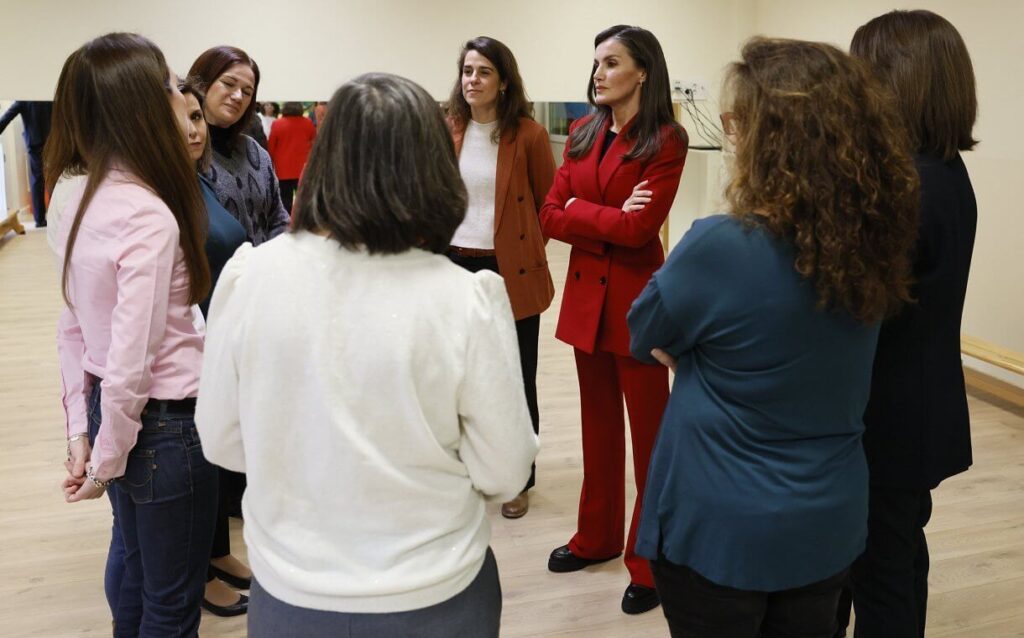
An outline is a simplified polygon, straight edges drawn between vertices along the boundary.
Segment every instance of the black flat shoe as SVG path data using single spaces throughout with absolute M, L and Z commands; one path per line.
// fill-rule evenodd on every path
M 202 608 L 217 616 L 224 617 L 230 617 L 242 615 L 247 612 L 249 597 L 243 594 L 239 594 L 240 598 L 236 603 L 226 606 L 222 606 L 216 605 L 208 601 L 204 597 L 201 604 Z
M 595 559 L 585 558 L 577 556 L 569 549 L 568 545 L 564 545 L 552 551 L 549 558 L 548 567 L 549 570 L 556 573 L 564 573 L 577 571 L 589 566 L 606 562 L 619 557 L 621 553 L 616 554 L 605 558 Z
M 251 578 L 245 578 L 234 575 L 215 566 L 211 563 L 209 566 L 210 570 L 213 575 L 236 589 L 249 590 L 251 587 Z
M 634 584 L 630 584 L 626 589 L 623 596 L 621 606 L 623 612 L 632 615 L 640 614 L 651 610 L 660 605 L 660 599 L 655 589 L 648 587 Z

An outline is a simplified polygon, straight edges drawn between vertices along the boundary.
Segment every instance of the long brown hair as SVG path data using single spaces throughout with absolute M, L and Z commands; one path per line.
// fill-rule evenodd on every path
M 189 158 L 183 135 L 168 99 L 169 70 L 162 52 L 149 40 L 136 34 L 112 33 L 92 40 L 70 55 L 62 70 L 54 97 L 53 120 L 57 125 L 53 127 L 44 151 L 46 180 L 51 187 L 64 173 L 88 173 L 85 189 L 69 232 L 62 271 L 62 294 L 70 307 L 69 272 L 74 246 L 84 215 L 98 188 L 114 167 L 123 168 L 164 202 L 174 216 L 180 232 L 179 240 L 189 277 L 189 303 L 197 303 L 207 296 L 212 281 L 205 251 L 206 217 L 194 165 Z
M 210 140 L 209 125 L 205 120 L 204 108 L 205 100 L 205 91 L 201 79 L 193 76 L 185 78 L 179 82 L 179 89 L 183 95 L 192 95 L 197 101 L 199 108 L 199 117 L 202 117 L 206 131 L 203 153 L 199 160 L 195 162 L 197 168 L 200 172 L 204 172 L 208 171 L 212 161 L 212 145 Z
M 498 40 L 484 36 L 479 36 L 466 42 L 460 53 L 457 66 L 458 74 L 445 108 L 452 123 L 456 129 L 465 129 L 471 117 L 471 108 L 463 96 L 461 79 L 466 56 L 469 51 L 475 51 L 490 61 L 494 66 L 500 82 L 506 83 L 506 87 L 499 95 L 497 107 L 498 124 L 493 134 L 492 141 L 497 142 L 506 132 L 517 133 L 520 118 L 533 119 L 533 108 L 527 97 L 523 81 L 515 57 L 507 46 Z
M 259 66 L 244 50 L 231 46 L 217 46 L 204 51 L 194 62 L 187 75 L 199 77 L 203 84 L 203 90 L 208 92 L 210 85 L 229 69 L 237 64 L 244 64 L 251 68 L 254 76 L 253 91 L 248 107 L 236 122 L 227 128 L 231 142 L 235 143 L 251 124 L 257 107 L 257 98 L 260 81 L 260 73 Z
M 908 141 L 887 91 L 873 76 L 866 64 L 825 43 L 754 38 L 744 46 L 741 60 L 729 68 L 726 87 L 733 104 L 737 135 L 735 167 L 726 195 L 732 213 L 794 244 L 796 271 L 814 283 L 821 308 L 844 310 L 863 323 L 875 322 L 910 299 L 911 253 L 917 234 L 919 184 Z
M 675 119 L 672 104 L 670 83 L 665 58 L 659 41 L 650 31 L 636 26 L 617 25 L 601 31 L 595 38 L 594 49 L 608 39 L 614 38 L 624 45 L 637 66 L 646 72 L 646 79 L 641 89 L 640 106 L 634 124 L 629 128 L 625 138 L 633 142 L 631 150 L 623 157 L 627 160 L 646 160 L 659 153 L 662 143 L 662 129 L 667 126 L 685 146 L 687 139 L 686 132 Z M 587 97 L 589 103 L 596 108 L 593 116 L 573 132 L 569 142 L 568 157 L 575 159 L 580 158 L 588 153 L 611 116 L 611 108 L 605 105 L 597 105 L 593 76 L 598 64 L 595 60 L 588 82 Z
M 977 116 L 976 85 L 972 62 L 964 42 L 956 28 L 943 17 L 926 10 L 894 11 L 871 20 L 856 31 L 851 44 L 851 54 L 868 61 L 880 77 L 893 91 L 901 118 L 916 151 L 951 160 L 961 150 L 971 150 L 978 143 L 972 132 Z

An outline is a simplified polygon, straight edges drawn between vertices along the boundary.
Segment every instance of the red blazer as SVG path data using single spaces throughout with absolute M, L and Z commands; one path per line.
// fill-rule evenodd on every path
M 540 212 L 541 225 L 545 235 L 573 245 L 555 337 L 590 354 L 598 349 L 629 357 L 629 333 L 625 317 L 632 303 L 664 260 L 659 231 L 672 205 L 682 173 L 687 149 L 687 136 L 677 137 L 667 125 L 662 132 L 662 149 L 647 161 L 622 160 L 631 147 L 626 135 L 633 121 L 627 124 L 612 143 L 603 160 L 599 162 L 601 149 L 611 121 L 600 133 L 586 156 L 576 159 L 568 158 L 568 142 L 564 159 Z M 626 213 L 620 209 L 636 185 L 648 179 L 647 189 L 652 191 L 651 201 L 641 211 Z M 589 117 L 576 121 L 570 133 L 586 121 Z M 566 209 L 565 204 L 572 196 L 578 198 Z
M 273 121 L 268 142 L 268 150 L 273 162 L 278 180 L 298 180 L 309 156 L 316 133 L 316 128 L 308 118 L 301 116 L 284 116 Z

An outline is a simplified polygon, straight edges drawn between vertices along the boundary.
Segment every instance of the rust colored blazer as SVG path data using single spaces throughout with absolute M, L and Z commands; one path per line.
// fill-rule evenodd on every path
M 499 141 L 495 195 L 495 215 L 494 246 L 500 274 L 504 280 L 516 320 L 539 314 L 549 307 L 554 294 L 554 288 L 547 262 L 544 238 L 538 218 L 539 209 L 552 183 L 555 171 L 554 161 L 546 129 L 529 118 L 520 118 L 518 130 L 515 134 L 506 132 Z M 461 151 L 465 128 L 457 128 L 449 121 L 457 156 Z
M 682 173 L 687 149 L 686 136 L 677 137 L 668 126 L 662 130 L 662 147 L 656 155 L 645 161 L 622 159 L 631 147 L 626 135 L 633 120 L 622 129 L 601 161 L 601 149 L 611 122 L 600 132 L 587 155 L 576 159 L 568 158 L 568 143 L 563 162 L 539 215 L 545 236 L 572 244 L 567 278 L 555 337 L 587 353 L 599 350 L 630 357 L 630 338 L 626 320 L 627 312 L 654 272 L 665 262 L 659 231 L 672 205 Z M 636 185 L 643 180 L 649 181 L 646 189 L 652 191 L 651 201 L 640 211 L 625 213 L 620 209 Z M 589 116 L 575 122 L 570 134 L 587 120 Z M 578 199 L 566 208 L 566 203 L 572 196 Z

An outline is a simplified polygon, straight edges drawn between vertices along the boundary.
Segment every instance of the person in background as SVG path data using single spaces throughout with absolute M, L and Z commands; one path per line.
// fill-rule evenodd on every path
M 212 540 L 217 497 L 216 469 L 205 459 L 193 416 L 203 353 L 203 337 L 191 307 L 209 294 L 211 273 L 203 250 L 206 223 L 198 182 L 184 142 L 185 102 L 159 48 L 136 34 L 115 33 L 93 39 L 71 54 L 61 72 L 54 99 L 54 124 L 44 153 L 48 185 L 69 174 L 88 175 L 83 188 L 72 196 L 61 224 L 62 289 L 66 305 L 58 324 L 58 345 L 68 437 L 68 474 L 63 483 L 66 500 L 73 503 L 98 498 L 108 491 L 113 510 L 113 526 L 104 582 L 117 636 L 198 636 L 203 589 Z
M 190 78 L 181 83 L 180 88 L 185 100 L 187 122 L 186 137 L 190 157 L 195 164 L 207 214 L 208 228 L 205 249 L 211 272 L 211 294 L 198 304 L 205 318 L 209 315 L 209 303 L 224 265 L 246 238 L 244 229 L 220 204 L 212 187 L 202 174 L 209 166 L 211 155 L 207 125 L 203 113 L 204 94 L 197 78 Z M 228 515 L 230 504 L 219 499 L 214 539 L 202 607 L 219 616 L 233 616 L 245 613 L 249 598 L 230 589 L 228 583 L 242 589 L 249 589 L 252 574 L 247 566 L 231 554 Z M 226 470 L 219 469 L 219 493 L 227 494 Z
M 214 159 L 206 176 L 216 191 L 218 200 L 242 225 L 250 242 L 257 245 L 284 232 L 289 224 L 289 216 L 281 202 L 279 186 L 269 154 L 249 136 L 244 134 L 253 118 L 259 81 L 259 67 L 243 50 L 229 46 L 217 46 L 202 53 L 192 65 L 188 75 L 200 77 L 206 92 L 204 111 L 209 127 Z
M 488 270 L 502 274 L 515 316 L 525 394 L 535 434 L 540 432 L 536 382 L 540 315 L 550 304 L 554 294 L 538 213 L 556 172 L 547 131 L 534 120 L 515 58 L 505 44 L 483 35 L 466 42 L 458 59 L 458 75 L 447 105 L 448 120 L 469 198 L 466 217 L 453 236 L 449 256 L 455 263 L 472 272 Z M 529 506 L 528 490 L 535 485 L 535 466 L 520 495 L 500 508 L 505 518 L 519 518 L 527 513 Z
M 735 166 L 725 194 L 729 213 L 696 221 L 635 302 L 628 316 L 634 357 L 651 362 L 660 360 L 677 370 L 673 390 L 652 457 L 636 550 L 650 559 L 672 637 L 753 638 L 772 636 L 831 637 L 834 630 L 837 601 L 849 567 L 863 549 L 867 532 L 868 471 L 861 442 L 880 320 L 911 299 L 911 260 L 917 218 L 918 184 L 906 139 L 886 91 L 865 65 L 828 44 L 754 38 L 742 48 L 741 60 L 728 69 L 723 129 L 735 148 Z
M 620 605 L 626 614 L 644 613 L 659 604 L 648 562 L 633 551 L 650 453 L 669 394 L 666 368 L 637 360 L 630 355 L 626 312 L 649 278 L 664 260 L 659 231 L 676 196 L 687 149 L 687 135 L 674 119 L 667 68 L 661 46 L 653 34 L 638 27 L 619 25 L 600 32 L 595 39 L 594 64 L 588 86 L 588 101 L 596 107 L 593 115 L 575 121 L 565 148 L 565 158 L 540 213 L 544 235 L 573 245 L 556 337 L 574 347 L 580 390 L 584 473 L 577 530 L 569 542 L 551 552 L 548 565 L 552 572 L 571 572 L 618 557 L 625 548 L 625 563 L 631 578 Z M 625 512 L 625 426 L 623 398 L 628 409 L 637 495 L 625 543 L 622 535 Z
M 312 110 L 313 110 L 313 123 L 319 127 L 327 113 L 327 102 L 320 101 L 316 103 Z
M 302 106 L 300 102 L 285 102 L 283 110 L 283 116 L 273 122 L 271 130 L 268 148 L 280 186 L 282 203 L 287 212 L 291 213 L 294 194 L 311 149 L 316 133 L 316 128 L 308 118 L 303 117 Z
M 538 447 L 523 394 L 513 315 L 502 278 L 487 270 L 470 274 L 444 256 L 466 209 L 466 192 L 443 115 L 431 95 L 408 79 L 368 73 L 344 85 L 335 94 L 319 130 L 298 197 L 292 231 L 257 248 L 242 247 L 226 265 L 213 300 L 197 418 L 209 460 L 250 476 L 243 503 L 246 538 L 254 573 L 248 622 L 249 638 L 344 635 L 359 638 L 471 636 L 497 638 L 500 626 L 501 594 L 484 499 L 510 500 L 523 488 Z
M 280 108 L 276 102 L 263 102 L 258 105 L 258 112 L 262 125 L 264 135 L 268 140 L 268 144 L 271 131 L 271 127 L 274 122 L 280 115 Z
M 52 101 L 15 101 L 0 117 L 0 133 L 1 135 L 13 119 L 20 115 L 24 125 L 23 135 L 29 163 L 29 173 L 33 215 L 36 227 L 47 227 L 47 216 L 46 195 L 43 161 L 43 150 L 51 127 Z
M 855 637 L 915 638 L 925 635 L 929 563 L 925 529 L 932 512 L 931 491 L 945 479 L 968 469 L 972 462 L 969 413 L 960 355 L 961 322 L 977 224 L 977 207 L 972 184 L 960 152 L 972 149 L 976 143 L 972 131 L 978 109 L 972 58 L 956 28 L 942 17 L 924 10 L 890 12 L 859 27 L 851 42 L 851 54 L 866 61 L 894 94 L 902 125 L 910 138 L 921 183 L 920 224 L 915 248 L 913 302 L 883 324 L 874 363 L 870 397 L 865 414 L 864 443 L 871 481 L 867 548 L 851 569 L 853 603 L 856 614 Z M 841 636 L 849 620 L 848 599 L 839 611 Z

